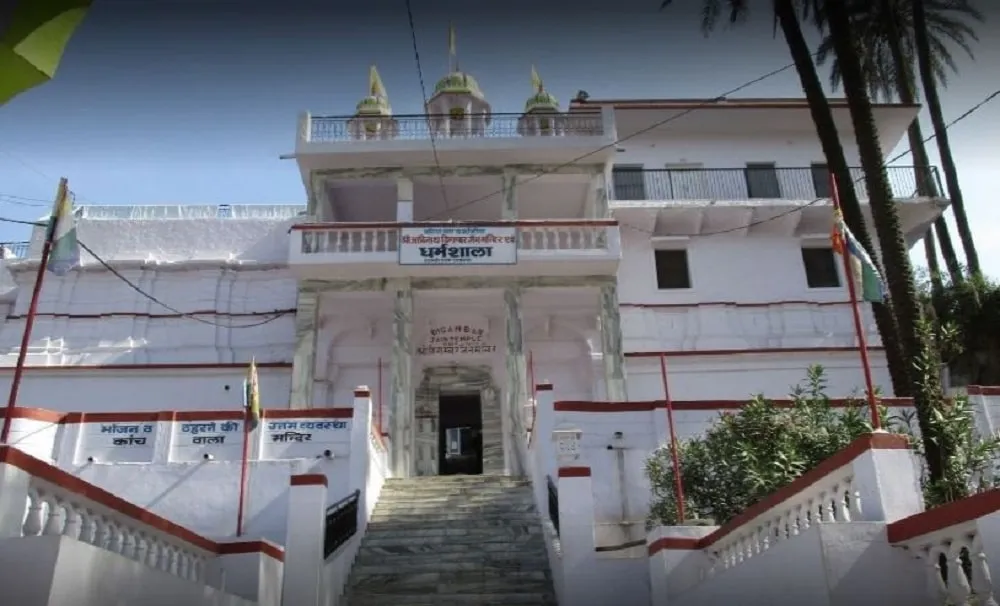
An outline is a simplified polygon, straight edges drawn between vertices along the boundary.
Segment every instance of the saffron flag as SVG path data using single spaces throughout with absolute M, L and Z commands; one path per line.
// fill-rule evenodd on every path
M 257 368 L 254 359 L 252 359 L 247 372 L 247 376 L 244 382 L 244 405 L 246 416 L 247 432 L 255 430 L 259 424 L 261 415 L 260 406 L 259 385 Z
M 831 236 L 833 250 L 842 256 L 847 255 L 853 276 L 848 276 L 860 290 L 861 299 L 866 302 L 881 303 L 885 301 L 887 294 L 886 286 L 877 267 L 870 257 L 848 228 L 839 209 L 836 213 L 833 230 Z
M 64 275 L 80 265 L 80 250 L 76 232 L 72 195 L 69 191 L 65 181 L 61 181 L 51 218 L 49 228 L 51 232 L 51 248 L 46 269 L 58 276 Z

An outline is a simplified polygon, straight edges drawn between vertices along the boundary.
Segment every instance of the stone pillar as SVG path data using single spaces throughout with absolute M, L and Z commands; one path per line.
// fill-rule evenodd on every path
M 511 286 L 504 289 L 505 329 L 505 364 L 506 368 L 505 401 L 502 424 L 504 439 L 504 470 L 507 475 L 523 475 L 525 470 L 524 454 L 521 449 L 526 440 L 523 418 L 523 407 L 527 402 L 527 369 L 522 328 L 521 291 L 519 286 Z M 484 453 L 484 472 L 485 470 L 485 451 Z
M 608 401 L 627 401 L 624 353 L 622 339 L 620 309 L 616 284 L 610 284 L 600 287 L 600 313 L 599 317 L 602 343 L 602 358 L 604 366 L 607 397 Z
M 324 566 L 324 542 L 325 512 L 327 504 L 327 477 L 321 473 L 291 475 L 288 496 L 288 511 L 295 514 L 287 516 L 285 542 L 284 578 L 281 604 L 318 604 L 325 591 L 323 586 Z
M 414 462 L 414 391 L 412 383 L 412 351 L 413 298 L 411 286 L 407 283 L 398 285 L 393 290 L 393 340 L 390 364 L 391 375 L 389 420 L 391 447 L 390 464 L 394 477 L 408 477 L 415 475 Z
M 609 190 L 612 185 L 611 180 L 606 170 L 602 170 L 594 176 L 594 205 L 593 210 L 594 214 L 592 218 L 599 219 L 604 219 L 611 218 L 609 199 Z
M 308 201 L 307 215 L 311 221 L 335 221 L 336 218 L 333 211 L 333 207 L 329 198 L 326 178 L 319 176 L 313 176 L 310 180 L 310 193 Z
M 295 321 L 295 346 L 293 358 L 291 389 L 289 408 L 295 409 L 312 408 L 314 404 L 313 397 L 319 306 L 320 295 L 316 292 L 299 290 L 297 299 L 297 307 Z
M 502 219 L 506 221 L 516 221 L 518 217 L 517 182 L 517 175 L 513 170 L 505 169 L 503 173 L 503 190 L 504 196 L 502 212 Z
M 412 179 L 401 177 L 396 179 L 397 187 L 397 203 L 396 220 L 399 222 L 412 222 L 414 217 L 413 200 L 413 184 Z

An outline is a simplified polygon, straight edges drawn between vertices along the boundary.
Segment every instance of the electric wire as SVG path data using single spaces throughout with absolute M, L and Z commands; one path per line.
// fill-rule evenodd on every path
M 573 166 L 585 159 L 608 149 L 615 148 L 621 143 L 681 118 L 697 110 L 725 100 L 729 96 L 743 90 L 795 67 L 795 63 L 791 63 L 747 81 L 740 85 L 713 98 L 705 100 L 676 114 L 655 122 L 626 136 L 620 137 L 611 142 L 578 156 L 567 162 L 542 170 L 519 182 L 522 185 L 541 178 L 565 168 Z M 463 203 L 451 208 L 445 212 L 458 210 L 478 203 L 501 194 L 505 191 L 501 189 L 491 193 Z M 442 215 L 440 213 L 431 216 L 428 220 L 432 220 Z
M 234 325 L 215 322 L 179 310 L 144 290 L 123 275 L 84 243 L 78 241 L 81 248 L 92 256 L 102 267 L 143 297 L 180 316 L 212 326 L 226 328 L 251 328 L 268 324 L 292 312 L 290 311 L 275 312 L 273 316 L 265 320 L 249 324 Z M 776 220 L 814 205 L 827 198 L 818 198 L 806 204 L 799 206 L 774 216 L 751 222 L 745 225 L 713 232 L 697 234 L 691 237 L 706 237 L 744 230 L 756 225 Z M 998 89 L 945 125 L 947 130 L 966 119 L 1000 95 Z M 45 222 L 18 220 L 0 216 L 0 222 L 33 226 L 46 226 Z M 885 162 L 884 166 L 896 161 L 912 153 L 912 149 L 907 149 Z M 651 235 L 654 232 L 619 222 L 621 226 Z M 937 137 L 935 132 L 924 139 L 924 144 Z M 864 177 L 854 180 L 854 184 L 860 182 Z
M 418 46 L 411 0 L 405 0 L 407 15 L 412 47 L 425 113 L 429 113 L 429 103 L 421 59 Z M 449 204 L 437 146 L 437 135 L 434 128 L 428 123 L 428 129 L 434 164 L 437 169 L 438 179 L 444 205 L 448 210 Z
M 750 222 L 745 225 L 709 232 L 704 232 L 688 236 L 692 238 L 716 236 L 745 230 L 758 225 L 774 221 L 804 210 L 828 199 L 828 197 L 819 197 L 806 204 L 801 205 L 773 216 Z M 994 99 L 1000 95 L 999 89 L 984 98 L 954 119 L 945 125 L 946 130 L 966 119 Z M 909 148 L 883 162 L 883 168 L 887 168 L 893 163 L 912 153 L 912 149 Z M 621 227 L 649 235 L 655 235 L 655 232 L 619 221 Z M 937 137 L 937 133 L 933 133 L 925 138 L 921 142 L 926 143 L 933 140 Z M 864 181 L 864 175 L 852 181 L 852 186 Z
M 292 313 L 292 310 L 275 311 L 270 317 L 264 320 L 247 324 L 227 324 L 216 322 L 200 317 L 196 314 L 181 311 L 144 290 L 120 272 L 83 242 L 78 240 L 79 247 L 93 257 L 103 268 L 125 284 L 131 289 L 143 297 L 180 317 L 216 327 L 232 329 L 252 328 L 266 325 Z M 0 217 L 0 222 L 27 225 L 35 227 L 47 227 L 47 222 L 17 220 L 4 217 Z

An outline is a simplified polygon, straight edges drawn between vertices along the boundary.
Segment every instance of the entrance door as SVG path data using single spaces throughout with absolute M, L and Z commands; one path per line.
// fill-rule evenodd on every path
M 472 475 L 482 474 L 482 406 L 480 394 L 463 394 L 459 395 L 441 395 L 439 399 L 439 475 L 455 475 L 459 474 Z

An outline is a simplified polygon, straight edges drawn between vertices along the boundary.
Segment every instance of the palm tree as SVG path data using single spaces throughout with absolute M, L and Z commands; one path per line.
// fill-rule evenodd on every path
M 869 193 L 869 203 L 882 254 L 883 267 L 904 356 L 915 361 L 928 352 L 920 329 L 921 313 L 907 248 L 902 233 L 897 210 L 887 178 L 879 135 L 875 122 L 861 57 L 865 54 L 859 50 L 859 41 L 855 38 L 847 5 L 841 0 L 829 0 L 823 3 L 822 13 L 818 15 L 820 25 L 827 25 L 847 98 L 860 158 Z M 934 374 L 922 374 L 915 363 L 909 369 L 914 390 L 912 395 L 921 432 L 926 438 L 928 473 L 933 482 L 943 476 L 944 460 L 933 430 L 932 417 L 934 407 L 941 392 L 939 377 Z
M 862 53 L 861 60 L 871 99 L 912 104 L 918 102 L 915 68 L 916 64 L 913 21 L 913 0 L 849 0 L 848 4 L 852 25 Z M 936 78 L 944 84 L 950 71 L 955 71 L 956 67 L 948 46 L 950 42 L 972 56 L 969 40 L 977 40 L 975 32 L 961 18 L 980 21 L 983 17 L 964 0 L 929 0 L 929 38 L 932 50 L 932 64 Z M 929 231 L 924 241 L 931 281 L 938 293 L 942 288 L 934 235 L 940 240 L 942 254 L 952 283 L 959 284 L 963 279 L 962 268 L 954 248 L 945 217 L 941 216 L 934 223 L 934 233 Z M 921 127 L 918 117 L 908 128 L 908 138 L 916 169 L 918 192 L 921 196 L 939 196 L 939 187 L 931 171 L 922 169 L 930 166 Z M 828 35 L 819 47 L 817 62 L 822 65 L 832 57 L 830 83 L 835 90 L 840 84 L 841 78 L 839 64 L 832 54 L 833 42 Z
M 931 33 L 932 29 L 942 32 L 940 15 L 947 10 L 955 11 L 982 21 L 984 17 L 966 0 L 912 0 L 912 19 L 917 62 L 926 101 L 934 130 L 959 235 L 964 250 L 969 271 L 973 276 L 981 276 L 981 269 L 964 204 L 964 200 L 959 183 L 956 167 L 952 153 L 935 80 L 945 81 L 942 77 L 946 72 L 941 67 L 941 62 L 951 60 L 946 50 Z M 950 21 L 952 30 L 961 35 L 949 37 L 960 45 L 965 36 L 975 40 L 975 32 L 969 27 L 958 22 Z M 965 44 L 964 49 L 971 55 L 971 50 Z
M 813 53 L 805 40 L 795 0 L 773 0 L 772 17 L 781 30 L 796 68 L 824 154 L 831 172 L 840 184 L 848 184 L 853 180 L 831 109 L 813 60 Z M 895 395 L 909 397 L 913 392 L 908 369 L 910 365 L 899 344 L 895 319 L 888 305 L 873 304 L 873 314 L 881 337 Z M 845 222 L 873 259 L 877 259 L 854 187 L 842 187 L 840 200 Z M 714 31 L 724 11 L 729 24 L 739 23 L 746 17 L 749 8 L 746 0 L 704 0 L 702 30 L 707 35 Z M 662 0 L 661 9 L 669 6 L 673 0 Z

